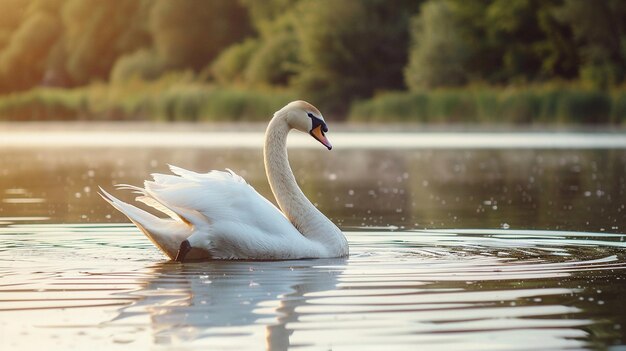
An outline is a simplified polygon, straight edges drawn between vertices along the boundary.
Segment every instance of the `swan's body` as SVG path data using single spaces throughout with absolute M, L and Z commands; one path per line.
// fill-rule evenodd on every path
M 123 213 L 158 247 L 171 259 L 198 258 L 227 259 L 257 259 L 261 260 L 340 257 L 348 255 L 348 244 L 342 232 L 307 199 L 298 186 L 289 165 L 286 148 L 287 133 L 293 128 L 308 132 L 330 149 L 330 144 L 323 133 L 328 130 L 318 109 L 305 102 L 296 100 L 275 113 L 266 131 L 264 150 L 265 169 L 270 185 L 282 212 L 233 172 L 212 171 L 204 174 L 194 172 L 171 166 L 174 175 L 153 174 L 154 181 L 146 181 L 143 188 L 125 185 L 119 187 L 131 189 L 140 194 L 138 200 L 166 214 L 170 218 L 160 218 L 114 197 L 102 189 L 103 198 Z

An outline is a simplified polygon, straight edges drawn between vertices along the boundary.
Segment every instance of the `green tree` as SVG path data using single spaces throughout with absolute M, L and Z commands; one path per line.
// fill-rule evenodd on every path
M 153 50 L 144 48 L 123 56 L 116 61 L 110 75 L 110 82 L 115 83 L 127 81 L 133 78 L 139 78 L 143 80 L 152 80 L 158 78 L 165 71 L 164 66 L 158 56 Z
M 539 51 L 542 57 L 542 75 L 547 78 L 556 78 L 575 79 L 578 75 L 578 70 L 580 62 L 579 50 L 574 40 L 571 27 L 559 21 L 555 13 L 558 3 L 554 1 L 550 6 L 546 6 L 541 9 L 538 14 L 539 25 L 545 34 L 545 42 L 539 46 Z
M 52 2 L 43 0 L 30 3 L 25 13 L 24 20 L 12 34 L 4 49 L 0 53 L 0 91 L 11 91 L 28 89 L 40 82 L 46 69 L 48 53 L 58 40 L 62 32 L 62 26 L 57 13 L 42 5 Z
M 558 60 L 549 64 L 544 64 L 544 60 L 552 45 L 546 32 L 555 28 L 548 28 L 550 18 L 545 16 L 560 0 L 501 0 L 473 1 L 451 0 L 454 16 L 462 35 L 471 49 L 471 55 L 468 59 L 466 70 L 472 74 L 471 80 L 479 80 L 495 83 L 506 83 L 518 81 L 530 81 L 548 78 L 550 74 L 558 70 L 560 56 L 552 56 Z
M 489 44 L 493 46 L 492 51 L 501 57 L 499 75 L 493 76 L 497 81 L 533 80 L 540 77 L 542 63 L 541 46 L 545 39 L 545 34 L 541 29 L 538 19 L 538 14 L 541 7 L 547 5 L 550 1 L 532 0 L 493 0 L 486 9 L 486 26 Z
M 409 57 L 409 62 L 405 72 L 406 83 L 411 90 L 444 86 L 454 86 L 464 84 L 467 80 L 467 66 L 470 50 L 464 37 L 463 38 L 456 19 L 449 3 L 445 1 L 431 1 L 423 4 L 420 13 L 412 19 L 411 30 L 412 42 Z
M 276 23 L 280 18 L 284 18 L 286 14 L 292 13 L 297 8 L 298 4 L 301 0 L 267 0 L 263 1 L 253 0 L 239 0 L 247 10 L 254 28 L 260 33 L 269 34 L 276 28 Z
M 458 85 L 468 81 L 479 81 L 500 84 L 546 80 L 556 78 L 574 79 L 578 74 L 579 56 L 578 49 L 573 41 L 571 28 L 557 20 L 555 10 L 562 4 L 562 0 L 488 0 L 474 1 L 452 0 L 431 0 L 423 9 L 415 20 L 412 30 L 411 64 L 407 69 L 407 82 L 415 89 L 420 77 L 433 83 L 421 86 Z
M 376 90 L 395 89 L 404 87 L 403 70 L 407 62 L 408 32 L 408 25 L 410 17 L 419 10 L 420 1 L 397 1 L 371 0 L 367 1 L 353 0 L 336 1 L 324 0 L 320 1 L 303 1 L 295 14 L 296 29 L 301 47 L 299 51 L 301 64 L 294 82 L 304 96 L 311 99 L 329 111 L 341 113 L 345 112 L 352 100 L 371 96 Z
M 223 50 L 230 45 L 241 40 L 252 32 L 246 10 L 238 2 L 229 0 L 217 0 L 205 1 L 183 0 L 172 1 L 168 0 L 157 0 L 154 4 L 150 17 L 150 30 L 154 43 L 154 47 L 160 58 L 167 67 L 175 69 L 182 68 L 189 68 L 199 71 L 208 64 Z
M 4 1 L 0 1 L 0 53 L 8 45 L 11 37 L 22 21 L 28 5 L 28 0 L 6 0 Z
M 566 0 L 561 6 L 554 11 L 560 21 L 570 27 L 577 45 L 581 59 L 580 74 L 582 78 L 591 82 L 600 87 L 605 87 L 625 81 L 626 72 L 626 2 L 619 0 L 591 1 L 577 0 Z
M 210 70 L 212 75 L 219 83 L 224 85 L 237 84 L 241 84 L 245 82 L 244 75 L 247 66 L 253 56 L 260 46 L 259 40 L 255 38 L 249 38 L 242 42 L 232 45 L 223 51 L 213 63 Z
M 115 62 L 120 56 L 150 45 L 150 37 L 146 27 L 146 20 L 152 3 L 148 0 L 125 0 L 88 2 L 81 0 L 68 0 L 63 8 L 64 38 L 64 43 L 67 62 L 66 69 L 77 84 L 84 84 L 95 79 L 107 80 Z
M 299 0 L 280 0 L 260 1 L 242 0 L 243 4 L 249 12 L 252 23 L 257 31 L 257 36 L 240 43 L 235 44 L 224 51 L 214 63 L 211 70 L 214 77 L 222 84 L 236 83 L 254 86 L 270 86 L 274 85 L 283 86 L 287 85 L 295 74 L 299 61 L 299 54 L 300 44 L 295 29 L 297 22 L 297 17 L 294 13 L 298 7 Z
M 261 46 L 250 59 L 245 71 L 245 81 L 254 85 L 273 85 L 286 86 L 289 82 L 296 72 L 296 68 L 299 62 L 298 51 L 300 45 L 294 32 L 282 32 L 263 40 Z

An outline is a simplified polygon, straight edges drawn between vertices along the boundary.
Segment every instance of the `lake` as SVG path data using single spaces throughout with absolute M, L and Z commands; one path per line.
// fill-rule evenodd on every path
M 130 131 L 120 128 L 93 132 L 84 127 L 38 132 L 23 128 L 0 131 L 0 349 L 138 349 L 285 350 L 489 350 L 626 349 L 626 133 L 470 132 L 329 133 L 335 148 L 330 152 L 303 135 L 290 137 L 290 161 L 299 184 L 314 204 L 343 229 L 352 247 L 350 258 L 265 262 L 248 261 L 177 263 L 168 261 L 126 218 L 103 201 L 97 193 L 99 185 L 126 201 L 133 195 L 113 188 L 114 183 L 140 184 L 153 172 L 167 172 L 168 163 L 198 171 L 229 168 L 241 175 L 263 195 L 272 199 L 262 164 L 262 133 L 174 130 Z

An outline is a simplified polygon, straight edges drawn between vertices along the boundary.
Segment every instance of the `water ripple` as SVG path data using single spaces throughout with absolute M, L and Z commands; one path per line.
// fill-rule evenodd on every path
M 269 349 L 381 349 L 406 349 L 418 344 L 427 349 L 578 349 L 622 341 L 621 327 L 626 315 L 620 309 L 626 279 L 623 234 L 516 230 L 466 230 L 396 231 L 360 228 L 347 233 L 353 251 L 350 258 L 269 262 L 205 262 L 182 264 L 168 262 L 133 226 L 108 224 L 82 225 L 16 224 L 0 228 L 0 328 L 3 332 L 2 348 L 44 345 L 54 340 L 56 347 L 85 347 L 98 340 L 111 340 L 106 349 L 181 345 L 239 349 L 258 349 L 261 342 Z

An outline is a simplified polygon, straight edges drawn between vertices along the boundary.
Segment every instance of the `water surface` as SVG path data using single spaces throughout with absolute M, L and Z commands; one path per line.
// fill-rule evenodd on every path
M 229 350 L 258 349 L 364 350 L 397 349 L 616 349 L 626 346 L 625 257 L 624 253 L 626 148 L 619 133 L 603 141 L 583 134 L 552 138 L 511 148 L 502 133 L 493 138 L 459 135 L 439 140 L 447 147 L 430 147 L 410 140 L 434 136 L 401 134 L 410 145 L 388 147 L 400 139 L 378 135 L 340 136 L 332 153 L 296 139 L 289 157 L 302 189 L 319 208 L 343 228 L 351 244 L 351 256 L 345 259 L 268 262 L 208 262 L 180 264 L 169 262 L 137 229 L 100 199 L 96 192 L 98 184 L 110 190 L 118 183 L 140 184 L 151 172 L 166 172 L 168 163 L 200 171 L 229 168 L 245 177 L 263 195 L 271 197 L 264 175 L 261 149 L 250 147 L 231 149 L 232 140 L 196 145 L 179 144 L 180 134 L 160 136 L 164 142 L 137 144 L 131 133 L 120 133 L 114 148 L 92 143 L 66 145 L 46 142 L 14 143 L 0 151 L 0 349 L 129 349 L 164 349 L 198 347 Z M 369 140 L 377 140 L 367 148 L 349 139 Z M 74 133 L 65 133 L 65 140 L 85 138 Z M 213 134 L 195 133 L 191 138 L 212 138 Z M 128 201 L 131 194 L 115 193 Z

